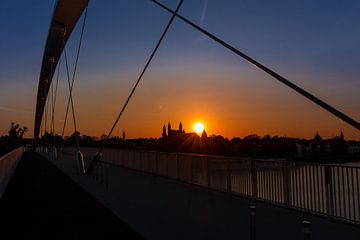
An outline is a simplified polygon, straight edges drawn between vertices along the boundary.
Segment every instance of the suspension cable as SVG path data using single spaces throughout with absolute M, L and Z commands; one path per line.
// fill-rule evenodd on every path
M 49 107 L 49 102 L 47 97 L 45 105 L 46 109 L 45 118 L 44 124 L 45 122 L 44 131 L 44 146 L 48 145 L 47 144 L 47 136 L 46 138 L 47 132 L 47 122 Z
M 88 168 L 85 173 L 86 174 L 91 174 L 97 163 L 100 159 L 101 154 L 104 148 L 104 144 L 110 137 L 118 122 L 126 108 L 132 97 L 135 91 L 143 76 L 154 57 L 165 36 L 167 33 L 172 23 L 175 18 L 176 14 L 179 10 L 182 4 L 183 4 L 183 0 L 180 0 L 176 9 L 164 30 L 159 39 L 154 49 L 151 54 L 142 71 L 138 78 L 129 95 L 123 106 L 114 123 L 107 136 L 104 140 L 100 149 L 97 154 L 92 160 Z
M 75 134 L 77 148 L 79 149 L 79 141 L 78 139 L 76 119 L 74 106 L 73 102 L 72 91 L 70 79 L 68 64 L 67 56 L 65 47 L 64 49 L 65 65 L 66 66 L 67 78 L 69 90 L 69 97 L 71 105 L 73 121 Z
M 46 108 L 45 125 L 45 140 L 44 138 L 45 144 L 44 144 L 46 147 L 47 143 L 46 135 L 47 129 L 47 121 L 49 109 L 49 105 L 50 103 L 50 109 L 52 104 L 51 102 L 49 103 L 50 99 L 49 98 L 47 95 L 46 100 Z M 47 86 L 50 88 L 51 87 L 51 91 L 53 89 L 52 87 L 53 85 L 50 82 L 53 76 L 53 70 L 54 60 L 52 57 L 50 60 L 51 64 L 50 65 L 50 75 L 48 81 L 47 79 L 47 84 L 49 84 L 49 82 L 51 86 Z M 50 124 L 50 131 L 52 131 L 52 121 Z
M 53 105 L 54 99 L 54 85 L 52 81 L 50 87 L 51 88 L 50 95 L 50 100 L 51 106 L 50 104 L 51 114 L 51 119 L 50 130 L 50 134 L 53 135 L 54 128 L 53 130 L 54 122 L 54 103 Z
M 360 123 L 355 120 L 342 112 L 323 101 L 290 81 L 262 64 L 234 47 L 228 43 L 222 40 L 204 29 L 181 15 L 167 7 L 163 4 L 156 0 L 150 0 L 162 8 L 180 19 L 186 23 L 199 31 L 213 40 L 217 42 L 226 48 L 247 61 L 270 75 L 293 90 L 300 94 L 314 103 L 319 106 L 336 116 L 348 124 L 352 126 L 358 130 L 360 130 Z
M 85 11 L 82 25 L 80 38 L 79 41 L 75 63 L 73 72 L 72 77 L 71 84 L 69 85 L 69 89 L 70 93 L 68 98 L 66 110 L 65 114 L 65 118 L 63 127 L 62 132 L 62 137 L 64 137 L 65 130 L 67 122 L 68 113 L 70 105 L 70 102 L 73 106 L 72 99 L 72 95 L 71 95 L 75 79 L 80 53 L 81 48 L 82 44 L 84 31 L 86 22 L 88 9 L 88 4 L 85 9 Z M 67 74 L 68 81 L 70 84 L 70 80 L 68 66 L 67 61 L 66 50 L 64 46 L 64 52 L 66 64 Z M 76 123 L 74 123 L 75 128 L 76 130 Z M 72 110 L 73 112 L 75 111 L 73 110 Z
M 57 97 L 58 85 L 60 76 L 61 62 L 61 57 L 59 60 L 57 72 L 57 77 L 56 82 L 55 89 L 53 93 L 52 110 L 52 123 L 53 141 L 53 147 L 57 146 L 56 145 L 55 132 L 55 110 Z

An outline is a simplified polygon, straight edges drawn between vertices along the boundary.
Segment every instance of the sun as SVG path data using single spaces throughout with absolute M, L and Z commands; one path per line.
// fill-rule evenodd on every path
M 194 124 L 193 129 L 196 133 L 200 135 L 204 130 L 204 124 L 199 122 L 198 122 Z

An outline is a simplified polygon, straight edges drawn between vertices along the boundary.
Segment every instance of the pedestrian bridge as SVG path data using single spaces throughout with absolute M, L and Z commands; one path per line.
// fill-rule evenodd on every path
M 65 148 L 63 153 L 56 159 L 45 149 L 39 149 L 38 153 L 32 152 L 23 153 L 23 149 L 18 149 L 0 159 L 2 197 L 0 201 L 2 234 L 12 236 L 13 239 L 117 239 L 121 238 L 170 239 L 255 239 L 250 230 L 255 230 L 257 239 L 304 239 L 303 221 L 311 222 L 311 239 L 358 239 L 360 235 L 359 220 L 359 182 L 354 178 L 359 176 L 359 169 L 340 166 L 291 163 L 280 160 L 240 159 L 182 154 L 111 149 L 104 149 L 104 156 L 92 175 L 81 175 L 74 153 L 76 148 Z M 89 148 L 82 148 L 84 155 L 90 157 L 97 150 Z M 251 217 L 250 206 L 256 206 L 256 217 Z

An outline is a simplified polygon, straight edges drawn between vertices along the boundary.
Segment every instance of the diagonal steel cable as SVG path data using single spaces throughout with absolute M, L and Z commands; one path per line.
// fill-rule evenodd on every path
M 355 120 L 334 107 L 323 101 L 307 91 L 298 86 L 279 74 L 268 68 L 264 65 L 247 55 L 223 40 L 207 31 L 193 22 L 184 17 L 176 12 L 172 10 L 163 4 L 156 0 L 150 0 L 168 12 L 171 13 L 181 20 L 199 31 L 213 40 L 217 42 L 226 48 L 247 61 L 270 75 L 293 90 L 327 111 L 339 118 L 345 122 L 360 131 L 360 123 Z
M 53 141 L 53 145 L 55 148 L 55 110 L 57 97 L 58 85 L 60 76 L 61 62 L 61 58 L 60 58 L 58 66 L 57 73 L 55 89 L 53 89 L 53 83 L 52 86 L 52 97 L 53 95 L 52 104 L 52 125 Z
M 50 99 L 48 95 L 46 98 L 46 104 L 45 102 L 46 107 L 45 124 L 45 132 L 44 136 L 45 134 L 44 143 L 45 141 L 44 145 L 46 146 L 47 144 L 46 137 L 47 139 L 46 135 L 47 129 L 47 121 L 49 109 L 49 103 L 50 105 L 50 109 L 52 105 L 50 101 L 53 101 L 51 100 Z M 51 80 L 53 76 L 52 71 L 54 63 L 53 58 L 51 58 L 50 61 L 51 61 L 50 68 L 50 74 L 47 84 L 49 84 L 50 78 Z M 52 121 L 50 124 L 50 132 L 52 129 Z M 51 88 L 52 90 L 52 86 L 51 84 Z
M 82 44 L 85 27 L 86 23 L 88 9 L 88 5 L 85 9 L 85 11 L 82 25 L 81 32 L 81 33 L 78 46 L 77 51 L 74 68 L 72 76 L 71 84 L 69 90 L 71 94 L 73 89 L 76 74 L 80 52 Z M 62 137 L 64 137 L 64 134 L 66 126 L 69 108 L 72 101 L 72 97 L 69 93 L 65 115 L 64 123 L 62 133 Z M 66 51 L 64 46 L 64 53 L 66 56 Z M 69 73 L 67 73 L 68 77 L 70 80 Z M 67 70 L 68 72 L 68 68 L 67 66 Z
M 75 108 L 74 108 L 72 92 L 70 76 L 69 70 L 67 57 L 66 48 L 64 48 L 64 52 L 65 62 L 67 79 L 69 90 L 69 99 L 72 111 L 72 115 L 73 119 L 74 129 L 76 141 L 77 148 L 79 148 L 79 142 L 77 132 L 77 126 L 76 121 Z
M 96 165 L 100 158 L 98 157 L 100 156 L 102 151 L 103 151 L 104 145 L 103 145 L 106 141 L 110 137 L 118 122 L 126 108 L 132 97 L 138 85 L 142 79 L 144 74 L 148 68 L 164 38 L 168 31 L 175 18 L 176 14 L 179 10 L 182 4 L 183 4 L 183 0 L 180 0 L 175 11 L 164 30 L 159 39 L 155 47 L 145 65 L 135 84 L 132 89 L 120 112 L 117 117 L 110 131 L 109 132 L 96 156 L 92 160 L 87 170 L 86 169 L 86 174 L 91 174 Z

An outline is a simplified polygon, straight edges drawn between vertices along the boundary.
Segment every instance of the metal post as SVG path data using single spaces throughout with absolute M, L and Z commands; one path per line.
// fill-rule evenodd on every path
M 227 173 L 226 171 L 227 179 L 227 193 L 231 194 L 232 191 L 231 186 L 231 180 L 230 165 L 230 161 L 228 157 L 226 160 L 226 169 Z
M 307 221 L 303 221 L 302 224 L 303 222 L 303 230 L 304 236 L 304 240 L 310 240 L 311 232 L 310 233 L 311 222 Z
M 169 177 L 169 155 L 167 152 L 166 157 L 166 175 L 164 176 Z
M 256 206 L 250 206 L 250 240 L 256 240 Z
M 332 219 L 333 213 L 333 192 L 331 181 L 332 178 L 331 173 L 331 166 L 325 166 L 325 175 L 326 193 L 326 198 L 327 212 L 327 216 Z
M 179 176 L 180 178 L 179 171 L 179 154 L 178 153 L 174 153 L 176 154 L 176 166 L 177 176 L 177 180 L 181 180 L 180 179 Z
M 106 179 L 105 177 L 105 182 L 106 188 L 109 188 L 109 166 L 107 163 L 105 166 L 105 175 Z
M 290 163 L 286 162 L 288 163 L 284 163 L 283 168 L 283 184 L 284 198 L 284 202 L 285 206 L 290 207 L 291 205 L 291 195 L 290 178 L 290 170 L 289 165 Z
M 159 172 L 158 164 L 159 166 L 158 159 L 158 153 L 157 151 L 155 157 L 156 155 L 156 165 L 155 163 L 156 168 L 155 175 L 160 175 Z
M 191 184 L 194 184 L 194 179 L 193 166 L 193 162 L 191 159 L 190 164 L 190 171 L 191 175 L 190 178 L 191 176 L 190 182 L 191 180 Z
M 209 160 L 207 156 L 206 157 L 206 163 L 207 179 L 207 183 L 208 189 L 211 189 L 211 179 L 209 165 Z
M 251 172 L 252 186 L 252 195 L 253 199 L 257 199 L 258 194 L 257 193 L 257 175 L 255 167 L 255 163 L 254 159 L 251 159 L 251 164 L 250 168 Z

